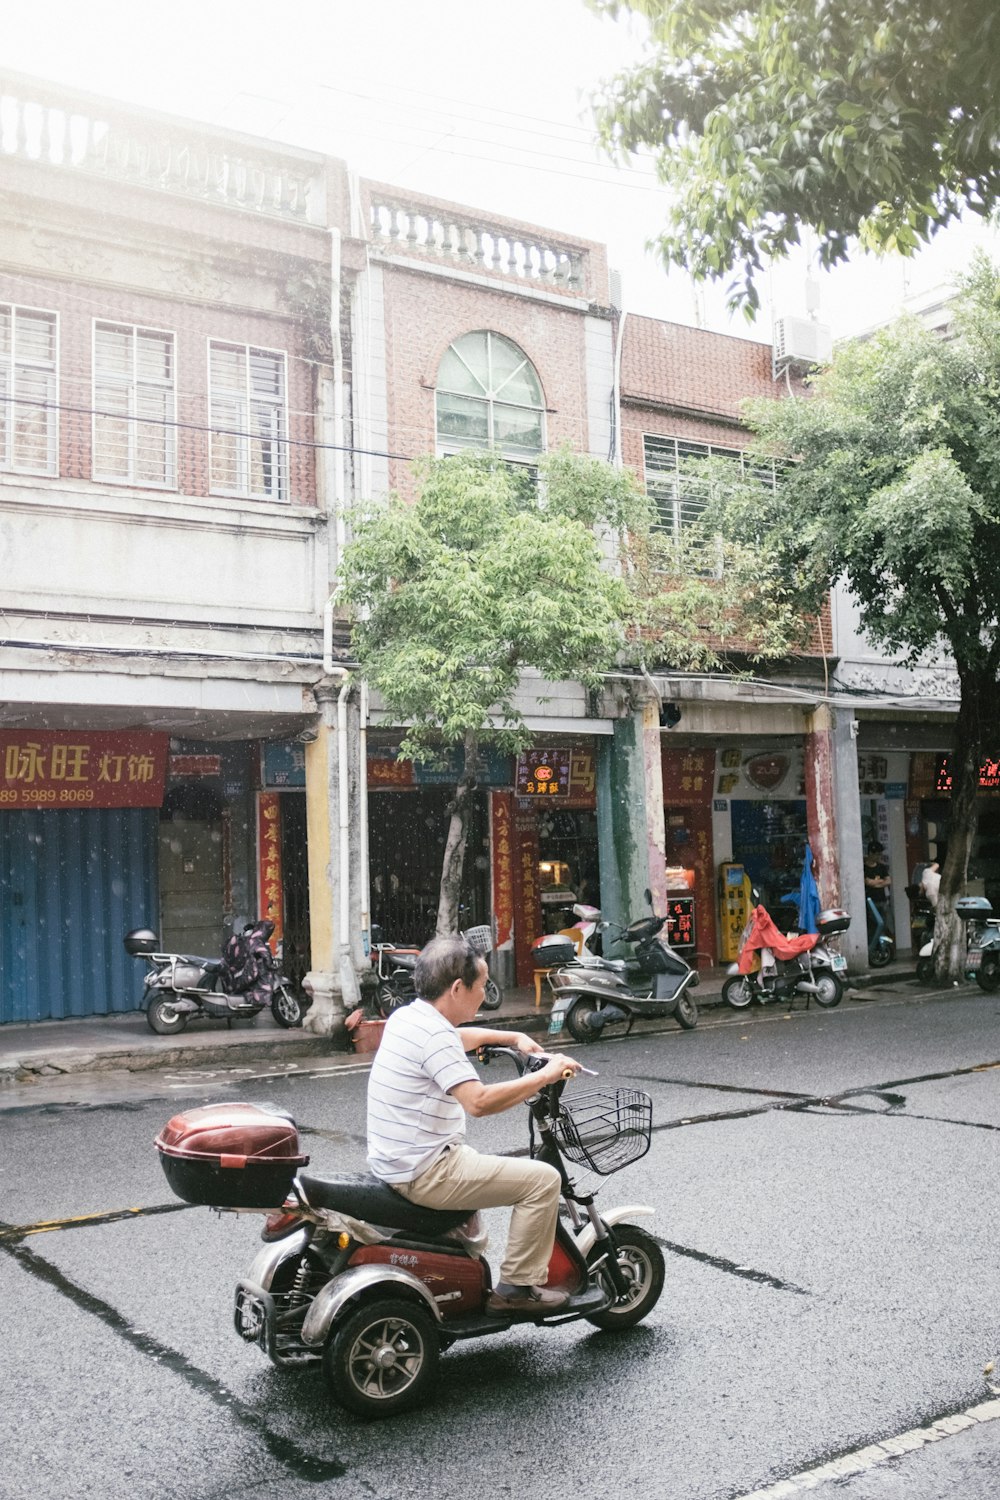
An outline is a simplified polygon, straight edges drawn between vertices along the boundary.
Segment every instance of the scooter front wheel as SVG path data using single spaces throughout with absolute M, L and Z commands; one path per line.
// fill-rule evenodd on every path
M 439 1357 L 439 1340 L 432 1316 L 417 1303 L 401 1298 L 384 1298 L 364 1304 L 335 1329 L 323 1355 L 324 1372 L 335 1400 L 344 1408 L 364 1417 L 389 1416 L 420 1404 L 435 1381 Z
M 981 966 L 976 972 L 976 982 L 984 992 L 993 993 L 1000 989 L 1000 960 L 995 956 L 983 957 Z
M 678 999 L 674 1015 L 678 1023 L 683 1029 L 690 1030 L 697 1026 L 699 1015 L 697 1004 L 688 993 L 684 991 Z
M 871 968 L 880 968 L 886 966 L 892 961 L 895 952 L 893 940 L 883 935 L 869 948 L 868 959 Z
M 604 1330 L 624 1329 L 635 1325 L 651 1311 L 662 1293 L 665 1277 L 665 1266 L 662 1251 L 654 1239 L 642 1229 L 624 1222 L 612 1228 L 618 1266 L 627 1284 L 626 1294 L 603 1311 L 589 1317 L 587 1321 Z M 596 1258 L 600 1251 L 596 1246 L 591 1258 Z
M 493 977 L 488 977 L 486 983 L 483 1002 L 480 1008 L 485 1011 L 493 1011 L 499 1008 L 503 999 L 503 994 Z
M 150 998 L 146 1007 L 147 1022 L 153 1032 L 159 1035 L 173 1035 L 182 1032 L 187 1025 L 188 1013 L 176 1011 L 166 996 L 154 993 Z
M 272 1016 L 278 1025 L 287 1030 L 302 1026 L 303 1012 L 301 1004 L 287 984 L 277 986 L 271 1001 Z
M 753 990 L 749 981 L 746 976 L 737 974 L 727 978 L 722 988 L 722 999 L 733 1008 L 740 1009 L 749 1006 L 753 997 Z

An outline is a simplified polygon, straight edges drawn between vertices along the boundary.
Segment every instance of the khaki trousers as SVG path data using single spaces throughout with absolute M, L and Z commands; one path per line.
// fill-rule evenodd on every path
M 408 1183 L 392 1183 L 394 1189 L 414 1204 L 435 1209 L 476 1209 L 512 1205 L 513 1211 L 499 1279 L 515 1285 L 545 1285 L 558 1215 L 560 1177 L 555 1168 L 543 1162 L 500 1156 L 483 1155 L 463 1144 L 448 1147 L 432 1166 Z

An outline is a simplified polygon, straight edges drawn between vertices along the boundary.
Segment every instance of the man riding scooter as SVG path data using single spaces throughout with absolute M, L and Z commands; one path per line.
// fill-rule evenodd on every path
M 413 974 L 418 1000 L 390 1015 L 371 1072 L 368 1090 L 368 1161 L 373 1174 L 415 1205 L 438 1209 L 514 1207 L 499 1281 L 485 1304 L 488 1315 L 533 1319 L 550 1315 L 566 1305 L 568 1293 L 545 1287 L 558 1213 L 560 1178 L 554 1167 L 536 1160 L 482 1155 L 465 1144 L 465 1119 L 507 1111 L 537 1093 L 539 1088 L 580 1071 L 575 1059 L 554 1055 L 542 1069 L 515 1080 L 484 1086 L 467 1054 L 486 1045 L 514 1046 L 526 1054 L 543 1050 L 528 1035 L 467 1026 L 481 1006 L 488 972 L 485 960 L 463 937 L 434 938 L 421 952 Z

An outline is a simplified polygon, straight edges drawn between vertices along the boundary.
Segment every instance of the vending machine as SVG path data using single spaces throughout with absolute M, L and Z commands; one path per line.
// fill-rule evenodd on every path
M 727 862 L 720 865 L 718 886 L 719 898 L 720 959 L 724 962 L 732 962 L 738 958 L 742 935 L 751 912 L 751 882 L 742 864 Z

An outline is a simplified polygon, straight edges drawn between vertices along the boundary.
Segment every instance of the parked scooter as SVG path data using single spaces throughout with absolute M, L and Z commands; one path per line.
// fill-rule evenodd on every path
M 895 941 L 888 929 L 884 917 L 884 913 L 870 896 L 865 899 L 869 919 L 868 924 L 868 963 L 873 968 L 885 967 L 895 956 Z
M 269 1005 L 277 1024 L 287 1029 L 301 1026 L 305 1007 L 298 998 L 267 943 L 274 931 L 274 922 L 264 919 L 248 924 L 230 939 L 222 958 L 214 959 L 194 955 L 160 952 L 158 935 L 150 929 L 137 929 L 125 934 L 124 947 L 131 956 L 144 958 L 148 965 L 141 1004 L 151 1029 L 159 1035 L 174 1035 L 183 1031 L 193 1015 L 231 1020 L 253 1018 Z
M 604 930 L 615 930 L 623 942 L 636 945 L 633 958 L 609 959 L 585 951 L 578 956 L 570 940 L 558 934 L 540 940 L 534 947 L 540 963 L 561 965 L 547 977 L 555 996 L 549 1026 L 550 1035 L 557 1036 L 564 1026 L 579 1043 L 597 1041 L 610 1025 L 615 1030 L 623 1024 L 626 1036 L 636 1019 L 659 1019 L 673 1017 L 683 1029 L 694 1029 L 698 1020 L 698 1007 L 690 992 L 698 983 L 698 974 L 660 935 L 668 918 L 652 915 L 621 927 L 605 921 L 600 924 Z
M 801 993 L 825 1007 L 835 1007 L 843 997 L 846 959 L 829 946 L 829 940 L 850 926 L 850 915 L 842 909 L 825 909 L 817 917 L 818 933 L 792 936 L 781 933 L 759 901 L 759 894 L 755 889 L 751 894 L 757 902 L 744 929 L 738 961 L 731 965 L 722 990 L 723 999 L 734 1008 L 743 1009 L 756 999 L 763 1003 Z
M 384 1019 L 397 1009 L 416 998 L 413 973 L 420 949 L 415 947 L 401 948 L 381 941 L 381 928 L 373 923 L 372 932 L 371 961 L 378 977 L 375 1001 L 379 1015 Z M 468 929 L 461 935 L 488 960 L 493 948 L 493 935 L 491 927 L 485 925 Z M 503 994 L 492 975 L 488 974 L 482 1010 L 495 1011 L 502 1004 Z
M 985 993 L 995 993 L 1000 987 L 1000 920 L 992 917 L 993 906 L 985 897 L 962 897 L 955 901 L 955 911 L 964 924 L 966 945 L 965 968 L 965 979 L 974 980 Z M 935 976 L 936 947 L 934 941 L 932 920 L 919 953 L 916 968 L 916 976 L 919 982 L 931 983 Z
M 242 1211 L 270 1211 L 261 1234 L 265 1244 L 236 1290 L 234 1320 L 239 1337 L 258 1346 L 280 1368 L 320 1361 L 337 1403 L 366 1417 L 389 1416 L 418 1404 L 434 1389 L 439 1353 L 457 1341 L 504 1332 L 516 1319 L 484 1313 L 492 1281 L 476 1216 L 461 1208 L 446 1212 L 416 1206 L 371 1175 L 321 1179 L 301 1172 L 307 1164 L 293 1120 L 271 1108 L 225 1102 L 174 1116 L 155 1140 L 172 1191 L 186 1202 Z M 567 1162 L 606 1176 L 647 1154 L 651 1137 L 651 1099 L 641 1090 L 627 1088 L 575 1093 L 571 1104 L 563 1101 L 564 1081 L 544 1086 L 527 1104 L 532 1122 L 532 1155 L 555 1166 L 562 1180 L 562 1203 L 546 1284 L 569 1292 L 568 1304 L 537 1322 L 552 1325 L 583 1319 L 605 1330 L 628 1329 L 649 1314 L 664 1285 L 664 1259 L 656 1240 L 627 1220 L 653 1212 L 643 1205 L 597 1211 L 593 1195 L 574 1186 Z M 521 1074 L 545 1065 L 545 1055 L 524 1056 L 511 1048 L 490 1046 L 481 1050 L 482 1060 L 509 1056 Z

